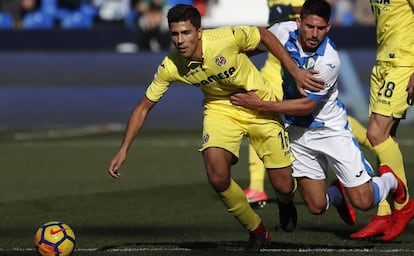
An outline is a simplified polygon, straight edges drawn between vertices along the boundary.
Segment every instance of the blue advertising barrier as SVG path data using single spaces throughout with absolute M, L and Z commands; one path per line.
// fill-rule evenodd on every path
M 151 81 L 158 64 L 166 53 L 142 53 L 122 54 L 111 52 L 5 52 L 0 54 L 0 67 L 2 71 L 0 82 L 0 129 L 23 129 L 93 125 L 116 123 L 125 124 L 131 111 L 145 91 L 146 86 Z M 369 75 L 375 60 L 375 49 L 348 49 L 340 51 L 342 63 L 340 78 L 340 97 L 347 106 L 350 113 L 365 124 L 368 119 Z M 200 127 L 202 118 L 202 92 L 197 88 L 176 83 L 152 111 L 147 126 Z M 263 63 L 266 55 L 262 54 L 252 59 L 259 68 Z M 412 124 L 414 120 L 412 108 L 408 114 L 407 120 L 401 124 Z

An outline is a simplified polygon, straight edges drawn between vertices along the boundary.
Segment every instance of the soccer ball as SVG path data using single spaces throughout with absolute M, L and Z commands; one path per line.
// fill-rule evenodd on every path
M 75 236 L 73 230 L 66 224 L 62 222 L 58 221 L 51 221 L 46 223 L 39 227 L 36 233 L 34 238 L 34 242 L 36 250 L 40 255 L 45 256 L 69 256 L 73 252 L 75 245 Z

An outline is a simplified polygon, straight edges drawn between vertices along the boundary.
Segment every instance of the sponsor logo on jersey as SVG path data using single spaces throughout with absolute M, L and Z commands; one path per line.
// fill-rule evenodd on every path
M 198 87 L 204 85 L 209 85 L 210 83 L 214 83 L 218 81 L 222 81 L 228 79 L 235 73 L 236 69 L 235 67 L 230 67 L 230 68 L 224 71 L 217 74 L 208 76 L 207 78 L 197 83 L 193 83 L 195 84 L 193 85 Z
M 371 3 L 387 4 L 390 4 L 391 2 L 391 0 L 370 0 Z

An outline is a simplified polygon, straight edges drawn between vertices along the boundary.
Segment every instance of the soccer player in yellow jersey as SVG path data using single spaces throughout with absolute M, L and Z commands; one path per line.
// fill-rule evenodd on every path
M 413 103 L 414 85 L 414 0 L 371 0 L 371 8 L 376 20 L 376 28 L 377 46 L 376 63 L 372 70 L 369 108 L 370 116 L 367 132 L 367 136 L 381 164 L 386 164 L 391 167 L 403 182 L 407 183 L 404 167 L 402 154 L 399 148 L 396 136 L 398 126 L 401 120 L 405 118 L 406 112 Z M 385 241 L 391 240 L 401 234 L 414 216 L 414 202 L 407 194 L 405 200 L 393 202 L 393 211 L 385 200 L 378 208 L 377 215 L 361 230 L 350 236 L 356 239 L 367 238 L 378 235 L 382 235 L 381 239 Z
M 290 153 L 289 140 L 280 116 L 272 114 L 264 114 L 241 107 L 236 107 L 231 104 L 230 97 L 234 92 L 254 90 L 265 100 L 276 100 L 273 90 L 244 52 L 255 49 L 261 42 L 271 52 L 276 55 L 299 84 L 314 87 L 324 81 L 313 77 L 314 72 L 306 71 L 298 68 L 278 40 L 265 28 L 246 26 L 224 27 L 202 31 L 200 13 L 191 5 L 178 4 L 170 9 L 167 16 L 171 38 L 175 48 L 163 59 L 153 80 L 148 87 L 145 95 L 138 103 L 132 112 L 120 147 L 110 162 L 108 173 L 115 178 L 119 178 L 121 174 L 119 169 L 126 158 L 128 150 L 141 129 L 150 111 L 175 81 L 181 82 L 200 88 L 204 94 L 204 115 L 201 151 L 204 159 L 208 181 L 221 198 L 229 211 L 250 234 L 247 251 L 258 252 L 270 242 L 270 231 L 264 226 L 260 217 L 256 214 L 247 201 L 242 189 L 230 175 L 231 165 L 237 163 L 241 141 L 247 135 L 255 149 L 263 160 L 270 180 L 276 191 L 282 194 L 289 194 L 296 188 L 291 169 L 292 157 Z

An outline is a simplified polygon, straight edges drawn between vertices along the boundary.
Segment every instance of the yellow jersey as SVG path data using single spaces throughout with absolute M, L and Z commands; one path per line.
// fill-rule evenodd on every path
M 272 7 L 274 5 L 285 5 L 298 6 L 302 6 L 305 0 L 268 0 L 267 3 L 268 3 L 268 7 Z
M 175 49 L 171 51 L 169 55 L 165 57 L 159 66 L 154 79 L 148 87 L 146 93 L 146 97 L 150 100 L 156 102 L 161 98 L 173 82 L 180 82 L 200 88 L 204 94 L 204 106 L 211 104 L 217 104 L 231 106 L 234 108 L 229 99 L 231 94 L 244 90 L 248 91 L 252 90 L 256 91 L 259 97 L 265 100 L 274 100 L 273 92 L 267 81 L 263 77 L 259 71 L 243 51 L 255 49 L 259 44 L 261 40 L 259 31 L 257 27 L 243 26 L 236 26 L 204 30 L 202 36 L 202 44 L 203 62 L 197 62 L 191 61 L 181 56 L 179 52 Z
M 290 20 L 295 20 L 300 17 L 300 14 L 293 8 L 296 7 L 302 7 L 304 0 L 268 0 L 267 2 L 269 10 L 268 23 L 269 27 L 270 26 L 277 22 L 289 21 Z
M 377 51 L 377 61 L 390 63 L 395 66 L 414 66 L 414 0 L 371 0 L 372 11 L 376 19 Z

